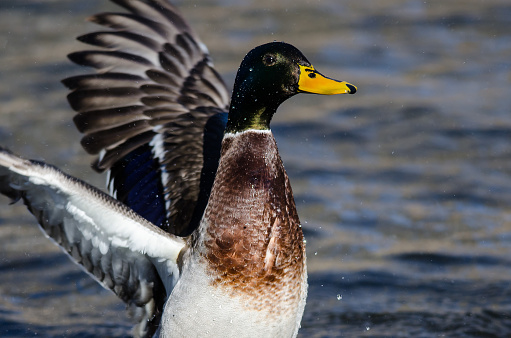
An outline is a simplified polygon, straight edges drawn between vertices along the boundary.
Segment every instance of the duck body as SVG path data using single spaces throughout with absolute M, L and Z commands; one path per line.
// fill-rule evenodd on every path
M 233 134 L 226 133 L 223 141 L 221 158 L 217 175 L 203 219 L 197 231 L 193 236 L 191 252 L 186 258 L 182 274 L 167 303 L 162 323 L 163 336 L 184 336 L 188 327 L 197 328 L 214 336 L 265 337 L 287 337 L 296 336 L 304 309 L 307 290 L 306 258 L 303 237 L 289 181 L 281 161 L 274 138 L 270 131 L 249 130 Z
M 82 144 L 87 152 L 98 155 L 92 166 L 98 171 L 107 171 L 107 194 L 45 163 L 20 159 L 0 146 L 0 192 L 15 201 L 22 200 L 37 220 L 42 230 L 94 278 L 139 312 L 134 336 L 145 337 L 293 337 L 298 333 L 307 295 L 307 277 L 305 243 L 290 184 L 270 128 L 270 122 L 280 103 L 299 93 L 330 94 L 355 93 L 356 88 L 348 83 L 327 78 L 317 71 L 299 50 L 287 43 L 273 42 L 256 47 L 245 56 L 237 73 L 231 100 L 222 80 L 214 68 L 206 48 L 173 6 L 164 0 L 113 0 L 130 13 L 105 13 L 94 16 L 91 20 L 111 29 L 81 36 L 79 40 L 100 48 L 70 54 L 69 58 L 80 65 L 95 67 L 99 73 L 72 77 L 62 81 L 73 91 L 67 96 L 72 108 L 77 111 L 74 122 L 83 135 Z

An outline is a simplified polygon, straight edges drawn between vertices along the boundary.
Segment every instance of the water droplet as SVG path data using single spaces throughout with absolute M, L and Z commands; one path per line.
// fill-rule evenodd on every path
M 370 329 L 370 327 L 366 327 L 366 330 L 369 331 Z
M 249 71 L 252 72 L 253 70 L 253 68 L 249 68 Z
M 314 255 L 317 255 L 317 252 L 315 252 Z
M 337 294 L 336 298 L 338 299 L 336 300 L 342 300 L 342 295 L 341 294 Z
M 306 239 L 303 239 L 303 243 L 306 244 Z

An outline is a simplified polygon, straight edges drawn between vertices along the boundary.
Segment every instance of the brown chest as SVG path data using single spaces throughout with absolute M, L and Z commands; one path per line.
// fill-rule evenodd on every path
M 305 251 L 302 233 L 289 181 L 278 153 L 272 134 L 254 133 L 224 140 L 221 161 L 208 206 L 205 212 L 202 242 L 200 251 L 212 273 L 214 285 L 229 286 L 234 294 L 238 293 L 258 295 L 268 292 L 276 297 L 293 298 L 298 297 L 305 272 Z

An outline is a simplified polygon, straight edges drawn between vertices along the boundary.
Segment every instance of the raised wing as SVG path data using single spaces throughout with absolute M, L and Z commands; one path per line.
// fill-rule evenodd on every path
M 104 13 L 91 17 L 92 21 L 110 29 L 78 37 L 79 41 L 103 48 L 70 54 L 69 58 L 77 64 L 97 68 L 97 74 L 72 77 L 62 82 L 73 91 L 67 96 L 72 108 L 78 112 L 74 119 L 77 128 L 84 134 L 82 145 L 90 154 L 100 154 L 92 166 L 98 171 L 109 170 L 108 186 L 111 194 L 148 220 L 169 232 L 183 236 L 189 234 L 196 228 L 208 199 L 220 154 L 220 146 L 227 118 L 229 95 L 222 80 L 214 68 L 206 48 L 175 8 L 164 0 L 114 0 L 114 2 L 127 9 L 130 13 Z
M 126 303 L 138 307 L 141 316 L 138 328 L 138 336 L 151 336 L 157 328 L 166 296 L 166 292 L 170 292 L 179 277 L 178 257 L 185 244 L 183 239 L 165 232 L 138 215 L 121 203 L 91 186 L 62 172 L 54 167 L 40 162 L 23 160 L 0 148 L 0 192 L 15 201 L 22 199 L 47 235 L 55 241 L 73 260 L 79 264 L 105 287 L 110 289 Z

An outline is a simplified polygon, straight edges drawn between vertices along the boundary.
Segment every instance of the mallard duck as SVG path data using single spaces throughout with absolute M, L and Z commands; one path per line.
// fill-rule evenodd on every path
M 223 81 L 214 68 L 207 49 L 173 6 L 163 0 L 114 0 L 129 13 L 103 13 L 92 17 L 92 21 L 111 29 L 81 36 L 79 40 L 103 49 L 77 52 L 68 56 L 76 64 L 97 68 L 97 74 L 71 77 L 62 82 L 73 91 L 67 96 L 71 106 L 77 113 L 73 121 L 83 135 L 82 144 L 87 152 L 98 155 L 92 168 L 107 172 L 109 195 L 45 163 L 22 159 L 4 149 L 0 150 L 0 192 L 14 200 L 23 200 L 44 231 L 60 245 L 68 255 L 105 287 L 111 290 L 125 302 L 139 309 L 142 315 L 134 332 L 136 336 L 186 337 L 190 336 L 227 337 L 290 337 L 297 335 L 306 300 L 307 284 L 305 244 L 290 184 L 270 128 L 270 121 L 281 103 L 297 93 L 333 94 L 356 93 L 356 87 L 346 82 L 329 79 L 318 72 L 298 49 L 284 42 L 272 42 L 256 47 L 245 56 L 237 73 L 231 100 Z

